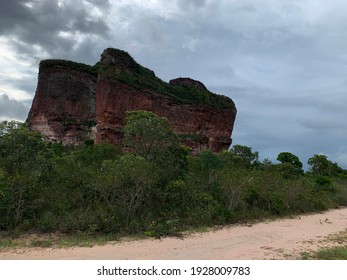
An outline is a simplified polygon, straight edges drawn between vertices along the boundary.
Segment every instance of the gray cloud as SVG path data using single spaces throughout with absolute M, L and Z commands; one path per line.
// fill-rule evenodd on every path
M 192 0 L 188 1 L 184 0 L 177 0 L 173 1 L 176 2 L 178 6 L 182 9 L 193 8 L 200 8 L 204 6 L 206 4 L 207 0 Z
M 38 0 L 34 1 L 14 0 L 4 0 L 0 14 L 0 35 L 7 36 L 9 42 L 13 48 L 19 51 L 22 55 L 39 59 L 45 56 L 69 56 L 68 53 L 75 53 L 79 51 L 80 46 L 88 40 L 88 44 L 93 44 L 88 37 L 95 38 L 107 39 L 109 32 L 109 28 L 105 21 L 105 14 L 110 6 L 109 2 L 105 0 L 95 1 L 70 0 L 56 1 Z
M 237 105 L 238 113 L 233 134 L 233 138 L 234 144 L 238 144 L 250 146 L 259 151 L 261 158 L 269 157 L 273 162 L 279 153 L 285 151 L 289 151 L 298 155 L 304 163 L 315 154 L 320 153 L 324 153 L 343 166 L 347 166 L 346 148 L 345 144 L 346 140 L 347 125 L 345 121 L 347 118 L 347 113 L 343 106 L 345 97 L 343 93 L 327 94 L 314 94 L 303 97 L 299 94 L 295 96 L 286 95 L 282 96 L 277 92 L 267 88 L 245 87 L 225 87 L 215 88 L 211 87 L 214 91 L 219 92 L 232 97 Z
M 0 120 L 11 119 L 20 120 L 22 121 L 26 119 L 29 108 L 29 107 L 22 102 L 12 99 L 10 99 L 8 95 L 4 94 L 0 94 Z
M 25 25 L 26 22 L 30 22 L 35 20 L 33 13 L 31 13 L 29 9 L 24 5 L 27 1 L 23 0 L 3 0 L 1 4 L 0 17 L 0 34 L 8 34 L 19 25 Z
M 275 159 L 279 152 L 290 151 L 298 155 L 304 162 L 315 153 L 324 153 L 347 168 L 346 125 L 347 114 L 344 107 L 347 101 L 347 57 L 345 53 L 347 46 L 347 4 L 340 0 L 322 1 L 300 0 L 268 0 L 260 1 L 254 0 L 232 1 L 228 0 L 152 1 L 125 0 L 119 1 L 84 1 L 80 0 L 50 1 L 39 0 L 33 1 L 3 0 L 0 16 L 0 34 L 17 52 L 15 57 L 27 60 L 33 56 L 36 70 L 39 59 L 49 57 L 66 58 L 92 64 L 97 61 L 103 48 L 114 47 L 126 50 L 140 63 L 154 70 L 159 77 L 167 81 L 178 76 L 188 76 L 200 80 L 209 88 L 215 92 L 224 94 L 234 99 L 238 110 L 233 139 L 234 143 L 251 146 L 263 156 Z M 1 82 L 33 94 L 36 81 L 35 73 L 18 80 L 5 79 Z

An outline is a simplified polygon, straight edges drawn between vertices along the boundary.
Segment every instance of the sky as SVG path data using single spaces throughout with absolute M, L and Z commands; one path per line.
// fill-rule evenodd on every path
M 50 58 L 68 59 L 93 65 L 98 61 L 103 49 L 112 47 L 128 51 L 138 63 L 151 69 L 164 81 L 179 77 L 190 77 L 204 83 L 209 90 L 233 98 L 238 111 L 232 137 L 233 143 L 252 147 L 253 151 L 259 151 L 261 159 L 268 158 L 274 162 L 279 152 L 291 152 L 298 156 L 304 164 L 315 154 L 324 154 L 342 167 L 347 168 L 347 56 L 347 0 L 338 0 L 149 0 L 1 0 L 0 21 L 0 120 L 26 120 L 37 85 L 38 65 L 40 60 Z

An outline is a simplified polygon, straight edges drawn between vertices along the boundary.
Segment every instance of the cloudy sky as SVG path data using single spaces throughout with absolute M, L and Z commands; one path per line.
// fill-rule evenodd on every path
M 49 58 L 64 58 L 95 65 L 104 47 L 114 47 L 128 51 L 139 63 L 155 71 L 156 75 L 165 81 L 178 77 L 190 77 L 201 81 L 211 90 L 231 97 L 236 103 L 238 113 L 233 134 L 234 144 L 247 145 L 260 152 L 261 158 L 275 159 L 279 152 L 288 151 L 298 155 L 304 163 L 314 154 L 323 153 L 347 169 L 347 46 L 347 1 L 341 0 L 157 0 L 1 0 L 0 21 L 0 120 L 25 120 L 35 92 L 39 60 Z

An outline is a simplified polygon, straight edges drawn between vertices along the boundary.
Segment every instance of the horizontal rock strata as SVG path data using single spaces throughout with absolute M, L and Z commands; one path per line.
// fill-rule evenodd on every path
M 123 139 L 122 128 L 124 124 L 126 112 L 134 110 L 147 110 L 168 119 L 173 129 L 179 136 L 182 143 L 192 148 L 193 155 L 204 149 L 210 149 L 214 152 L 218 152 L 229 147 L 231 143 L 231 136 L 236 115 L 236 107 L 230 98 L 212 93 L 200 82 L 189 78 L 178 78 L 166 83 L 155 76 L 154 72 L 140 65 L 126 52 L 111 48 L 104 51 L 99 62 L 94 66 L 62 60 L 45 60 L 40 63 L 39 75 L 37 89 L 27 121 L 32 130 L 42 132 L 48 140 L 59 142 L 65 145 L 80 145 L 87 139 L 92 139 L 97 143 L 105 141 L 121 145 Z

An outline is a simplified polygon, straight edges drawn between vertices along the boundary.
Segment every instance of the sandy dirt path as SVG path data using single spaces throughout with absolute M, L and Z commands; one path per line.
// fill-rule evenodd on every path
M 255 224 L 251 226 L 243 225 L 231 226 L 226 228 L 188 236 L 183 239 L 173 238 L 164 238 L 160 240 L 147 239 L 134 241 L 114 243 L 90 248 L 79 248 L 59 249 L 49 248 L 45 249 L 33 248 L 0 251 L 0 259 L 90 259 L 94 260 L 103 259 L 155 259 L 159 260 L 180 259 L 237 259 L 241 260 L 254 259 L 295 259 L 300 256 L 300 252 L 317 249 L 321 247 L 335 245 L 325 240 L 327 236 L 347 229 L 347 208 L 316 214 Z

